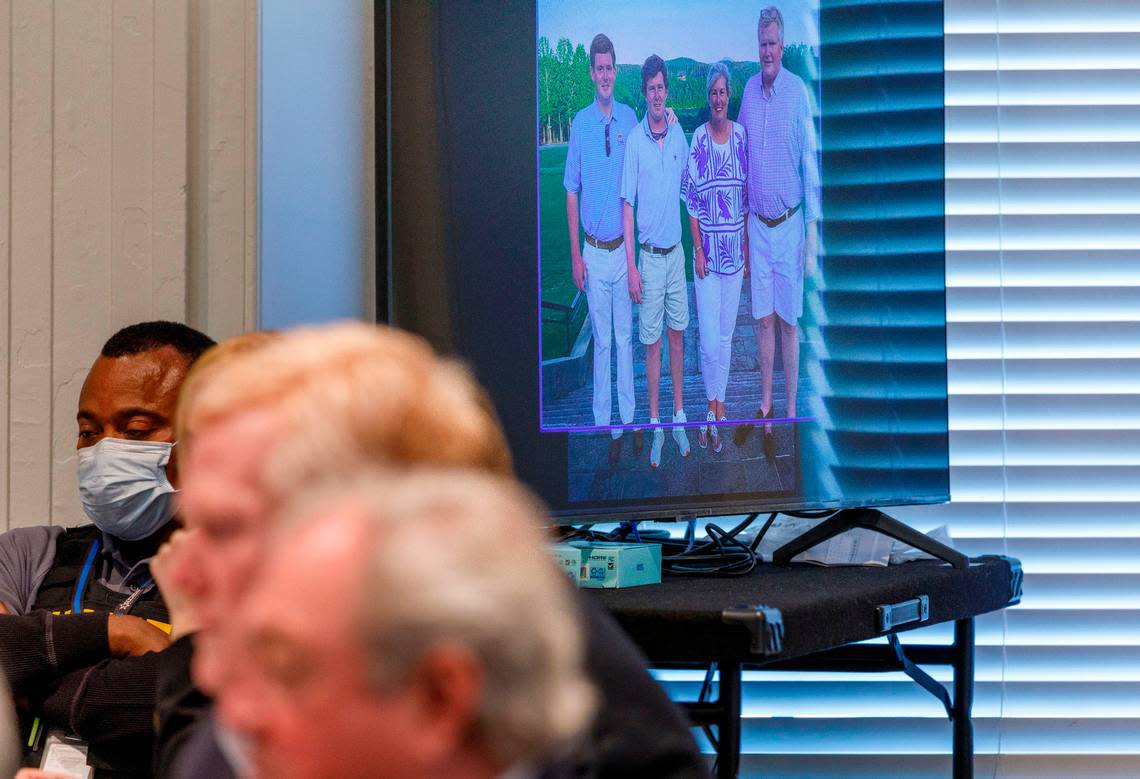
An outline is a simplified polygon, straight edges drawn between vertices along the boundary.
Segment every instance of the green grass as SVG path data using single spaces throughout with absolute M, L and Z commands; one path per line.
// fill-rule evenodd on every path
M 563 145 L 541 147 L 539 175 L 541 250 L 540 270 L 542 300 L 570 305 L 577 291 L 572 278 L 566 216 L 566 193 L 563 180 L 567 148 Z M 543 324 L 542 353 L 544 360 L 565 356 L 567 351 L 562 329 L 558 325 Z M 692 280 L 692 245 L 687 212 L 678 198 L 682 229 L 682 242 L 685 253 L 687 279 Z M 580 233 L 579 246 L 584 239 Z

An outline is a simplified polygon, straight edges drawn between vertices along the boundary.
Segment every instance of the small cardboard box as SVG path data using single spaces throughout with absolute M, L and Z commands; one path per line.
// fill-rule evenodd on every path
M 660 583 L 662 554 L 660 544 L 618 543 L 595 542 L 583 546 L 584 555 L 580 566 L 579 585 L 584 588 L 621 588 Z
M 557 565 L 566 573 L 576 586 L 579 586 L 579 578 L 588 550 L 582 546 L 569 542 L 562 542 L 551 545 L 550 549 Z

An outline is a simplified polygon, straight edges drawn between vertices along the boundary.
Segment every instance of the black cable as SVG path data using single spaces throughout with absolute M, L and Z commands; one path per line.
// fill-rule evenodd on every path
M 759 518 L 759 513 L 753 513 L 728 531 L 711 522 L 705 526 L 706 540 L 698 542 L 695 538 L 695 520 L 690 520 L 684 538 L 677 539 L 662 530 L 639 531 L 635 522 L 623 522 L 609 532 L 595 531 L 592 524 L 563 529 L 559 537 L 560 541 L 583 540 L 590 542 L 616 542 L 627 541 L 631 535 L 647 543 L 659 543 L 662 548 L 662 567 L 664 573 L 688 576 L 743 576 L 753 571 L 760 559 L 756 553 L 759 541 L 767 531 L 776 515 L 771 513 L 756 539 L 747 544 L 738 537 Z
M 769 516 L 765 523 L 755 537 L 750 545 L 750 549 L 755 553 L 757 551 L 762 540 L 765 536 L 779 514 L 779 512 L 772 512 Z
M 740 576 L 751 572 L 758 562 L 753 550 L 736 537 L 753 523 L 759 515 L 754 513 L 727 532 L 717 525 L 710 523 L 704 527 L 710 540 L 679 553 L 663 556 L 663 567 L 665 571 L 676 575 Z
M 710 536 L 710 540 L 676 557 L 700 555 L 704 553 L 710 545 L 714 545 L 723 552 L 722 538 L 737 543 L 745 550 L 748 550 L 742 543 L 736 540 L 736 536 L 753 523 L 759 515 L 754 513 L 747 516 L 745 520 L 729 531 L 725 531 L 715 524 L 710 523 L 705 526 L 706 533 Z

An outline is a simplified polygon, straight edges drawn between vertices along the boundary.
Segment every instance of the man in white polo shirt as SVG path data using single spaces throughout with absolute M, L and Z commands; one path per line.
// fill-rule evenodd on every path
M 662 324 L 667 328 L 675 423 L 687 422 L 683 406 L 683 333 L 689 322 L 684 250 L 681 245 L 680 197 L 682 176 L 689 152 L 688 143 L 680 126 L 668 122 L 665 105 L 668 94 L 668 76 L 664 61 L 654 53 L 642 66 L 642 90 L 647 102 L 646 115 L 630 135 L 626 150 L 622 180 L 623 216 L 627 275 L 631 300 L 641 305 L 639 338 L 646 347 L 646 367 L 651 425 L 660 425 L 659 399 Z M 665 431 L 659 426 L 654 428 L 650 457 L 651 467 L 660 466 Z M 676 426 L 671 432 L 682 456 L 688 456 L 690 448 L 684 427 Z M 635 264 L 634 208 L 636 204 L 637 240 L 640 245 L 640 264 Z

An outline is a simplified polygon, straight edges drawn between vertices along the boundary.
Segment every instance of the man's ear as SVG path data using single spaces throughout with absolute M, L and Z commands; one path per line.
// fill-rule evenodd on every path
M 429 648 L 422 658 L 408 683 L 416 722 L 415 748 L 426 764 L 440 764 L 448 760 L 469 742 L 476 717 L 483 701 L 485 681 L 483 668 L 468 648 L 454 643 L 442 643 Z

